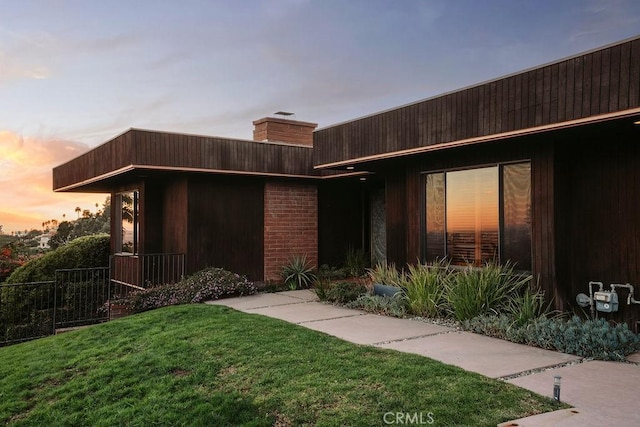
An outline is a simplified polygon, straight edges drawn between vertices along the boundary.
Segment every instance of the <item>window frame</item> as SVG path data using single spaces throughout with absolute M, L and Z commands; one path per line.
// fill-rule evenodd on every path
M 119 192 L 115 194 L 115 225 L 118 230 L 115 235 L 116 241 L 115 253 L 124 256 L 135 256 L 139 254 L 139 230 L 140 226 L 139 221 L 140 195 L 139 189 L 135 188 Z M 125 243 L 124 235 L 124 231 L 122 226 L 124 218 L 123 217 L 123 195 L 132 193 L 132 251 L 125 251 L 124 248 Z
M 421 217 L 420 226 L 420 258 L 423 263 L 431 261 L 427 259 L 427 222 L 426 218 L 427 212 L 427 193 L 426 189 L 427 175 L 440 173 L 444 174 L 444 204 L 445 208 L 444 219 L 444 241 L 442 253 L 442 259 L 448 258 L 447 219 L 446 221 L 447 214 L 446 210 L 448 194 L 447 189 L 447 173 L 494 167 L 498 167 L 498 253 L 497 257 L 500 264 L 504 263 L 503 256 L 505 216 L 504 189 L 504 167 L 509 165 L 528 164 L 530 169 L 529 181 L 531 186 L 533 186 L 533 175 L 532 160 L 529 158 L 499 162 L 484 163 L 471 166 L 456 167 L 427 170 L 421 172 L 421 194 L 420 213 Z M 530 270 L 516 270 L 523 272 L 531 272 L 533 269 L 533 257 L 534 253 L 533 248 L 534 241 L 533 230 L 533 190 L 531 187 L 529 198 L 530 219 L 529 232 L 530 240 L 529 238 Z

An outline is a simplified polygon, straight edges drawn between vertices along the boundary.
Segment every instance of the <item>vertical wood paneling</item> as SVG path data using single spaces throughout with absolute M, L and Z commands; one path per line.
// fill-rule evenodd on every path
M 315 132 L 316 160 L 321 164 L 447 142 L 578 119 L 640 106 L 640 38 L 549 65 L 414 104 L 361 119 Z M 411 138 L 402 132 L 412 128 L 418 129 L 418 138 Z M 339 132 L 347 128 L 351 132 Z
M 563 86 L 560 82 L 560 91 L 564 90 L 565 96 L 560 96 L 560 99 L 564 99 L 565 108 L 564 109 L 565 113 L 564 117 L 559 117 L 559 120 L 573 120 L 574 116 L 574 91 L 575 87 L 574 72 L 574 68 L 575 60 L 571 60 L 566 62 L 566 79 Z
M 629 85 L 631 45 L 629 44 L 620 45 L 620 58 L 618 94 L 618 107 L 623 110 L 629 107 Z
M 263 228 L 264 208 L 263 193 L 264 185 L 262 180 L 258 178 L 228 177 L 212 177 L 198 176 L 188 180 L 188 271 L 193 272 L 208 266 L 220 267 L 249 276 L 251 280 L 262 280 L 263 272 Z
M 607 92 L 607 96 L 603 97 L 601 96 L 601 101 L 604 105 L 608 105 L 607 112 L 617 111 L 619 107 L 619 103 L 618 99 L 620 90 L 620 64 L 621 46 L 615 46 L 611 48 L 609 60 L 603 62 L 603 67 L 609 67 L 609 86 Z
M 640 58 L 640 39 L 632 41 L 631 46 L 630 59 L 631 59 L 629 79 L 629 108 L 640 105 L 640 60 L 637 59 Z
M 590 115 L 596 115 L 600 113 L 600 95 L 602 80 L 601 81 L 602 69 L 602 52 L 595 52 L 592 57 L 591 94 L 591 106 Z
M 582 86 L 582 113 L 579 117 L 585 117 L 591 115 L 592 80 L 592 57 L 587 55 L 584 59 L 582 71 L 583 71 Z

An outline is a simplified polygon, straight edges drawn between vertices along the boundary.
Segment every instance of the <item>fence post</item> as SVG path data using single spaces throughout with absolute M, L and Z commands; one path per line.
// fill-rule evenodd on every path
M 56 271 L 55 273 L 53 285 L 54 289 L 54 301 L 53 305 L 52 324 L 52 335 L 55 335 L 56 329 L 56 315 L 58 302 L 57 299 L 57 290 L 58 276 L 58 272 Z

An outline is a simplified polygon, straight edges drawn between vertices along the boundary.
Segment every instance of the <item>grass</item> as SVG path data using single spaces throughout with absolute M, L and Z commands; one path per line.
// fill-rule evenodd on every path
M 525 390 L 419 356 L 351 344 L 323 334 L 277 320 L 238 312 L 225 307 L 201 305 L 185 305 L 159 309 L 78 331 L 0 349 L 0 423 L 19 426 L 61 425 L 132 426 L 165 425 L 231 425 L 264 426 L 276 425 L 359 426 L 381 425 L 386 412 L 431 413 L 436 425 L 489 425 L 559 408 L 555 402 Z

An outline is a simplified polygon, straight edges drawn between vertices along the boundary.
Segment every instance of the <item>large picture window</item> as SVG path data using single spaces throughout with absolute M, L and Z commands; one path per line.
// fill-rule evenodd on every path
M 123 253 L 138 254 L 138 246 L 139 224 L 138 222 L 139 194 L 137 190 L 116 194 L 116 224 L 119 224 L 121 229 L 117 235 L 116 252 Z
M 529 162 L 510 164 L 504 164 L 480 168 L 430 173 L 425 175 L 425 257 L 428 262 L 445 256 L 453 265 L 481 265 L 490 261 L 515 263 L 518 270 L 531 270 L 531 167 Z

